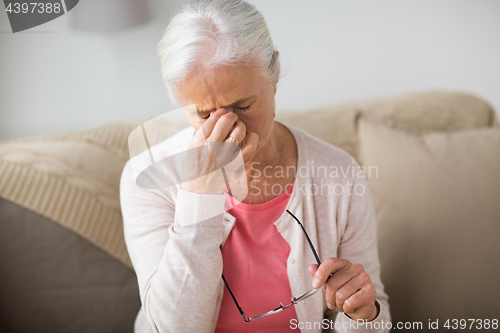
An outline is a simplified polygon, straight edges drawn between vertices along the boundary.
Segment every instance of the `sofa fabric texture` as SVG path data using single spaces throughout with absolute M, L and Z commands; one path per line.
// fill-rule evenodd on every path
M 0 198 L 0 332 L 10 333 L 19 332 L 124 332 L 132 333 L 135 317 L 141 306 L 135 273 L 117 260 L 67 228 L 57 224 L 51 220 L 6 200 Z
M 110 124 L 88 130 L 47 137 L 7 142 L 0 145 L 0 197 L 8 200 L 48 218 L 66 228 L 70 229 L 131 268 L 131 264 L 123 239 L 123 229 L 118 192 L 120 176 L 128 156 L 127 141 L 128 133 L 136 126 L 129 124 Z

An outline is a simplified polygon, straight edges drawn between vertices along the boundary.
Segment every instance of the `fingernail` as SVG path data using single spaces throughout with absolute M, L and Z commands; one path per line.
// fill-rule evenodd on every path
M 320 286 L 320 280 L 319 280 L 315 278 L 313 281 L 312 286 L 313 284 L 313 288 L 319 288 Z
M 333 309 L 333 305 L 329 303 L 327 303 L 327 305 L 329 309 Z

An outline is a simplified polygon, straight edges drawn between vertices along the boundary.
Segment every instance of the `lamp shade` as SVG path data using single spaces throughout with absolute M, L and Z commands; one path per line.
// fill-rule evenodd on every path
M 73 27 L 78 30 L 102 32 L 115 31 L 131 27 L 148 21 L 152 17 L 148 0 L 85 0 L 79 2 L 74 10 L 73 23 Z

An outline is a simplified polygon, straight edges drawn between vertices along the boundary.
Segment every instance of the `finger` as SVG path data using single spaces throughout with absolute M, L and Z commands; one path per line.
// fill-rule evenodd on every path
M 350 264 L 348 260 L 337 258 L 328 258 L 320 265 L 314 276 L 313 283 L 313 288 L 317 289 L 318 288 L 324 285 L 327 280 L 330 276 L 330 274 L 334 273 Z
M 316 264 L 311 264 L 308 268 L 311 275 L 314 276 L 314 275 L 318 268 L 318 265 Z M 323 285 L 323 289 L 326 293 L 326 285 L 327 284 Z
M 363 272 L 360 274 L 356 274 L 352 277 L 340 287 L 335 286 L 332 288 L 328 287 L 329 291 L 334 291 L 334 297 L 335 303 L 329 303 L 335 305 L 338 311 L 344 311 L 343 309 L 345 300 L 349 298 L 349 297 L 357 292 L 361 289 L 366 285 L 371 284 L 370 278 L 367 273 Z M 338 274 L 336 273 L 334 276 Z
M 368 318 L 374 311 L 374 307 L 376 310 L 376 301 L 375 299 L 376 293 L 375 289 L 372 284 L 370 284 L 365 286 L 353 294 L 348 298 L 344 302 L 343 307 L 343 311 L 347 314 L 352 318 L 361 318 L 374 319 L 372 318 Z
M 247 161 L 254 157 L 255 153 L 256 154 L 259 141 L 259 138 L 257 134 L 247 129 L 246 131 L 246 135 L 244 139 L 244 144 L 241 149 L 242 155 L 244 161 Z
M 308 268 L 311 275 L 314 276 L 314 275 L 317 270 L 319 266 L 316 264 L 310 264 Z
M 235 124 L 232 130 L 229 134 L 230 137 L 239 142 L 239 145 L 240 149 L 243 144 L 243 140 L 245 139 L 246 131 L 246 126 L 242 121 L 238 120 Z
M 209 118 L 203 123 L 199 130 L 204 134 L 204 139 L 206 139 L 210 137 L 214 129 L 214 128 L 221 117 L 226 114 L 229 113 L 229 110 L 225 108 L 221 108 L 211 113 Z
M 339 295 L 343 294 L 345 290 L 344 288 L 348 288 L 353 279 L 357 277 L 359 274 L 364 273 L 362 265 L 358 264 L 353 265 L 349 264 L 331 274 L 331 276 L 325 284 L 326 288 L 326 300 L 330 308 L 337 306 L 338 311 L 342 309 L 341 304 L 339 307 Z M 350 294 L 343 296 L 340 304 L 344 303 L 343 302 Z M 363 286 L 360 284 L 356 289 L 351 292 L 352 295 L 355 291 Z
M 221 142 L 225 141 L 234 125 L 238 121 L 238 117 L 234 112 L 230 112 L 224 114 L 220 116 L 215 125 L 208 139 L 206 140 L 213 142 Z

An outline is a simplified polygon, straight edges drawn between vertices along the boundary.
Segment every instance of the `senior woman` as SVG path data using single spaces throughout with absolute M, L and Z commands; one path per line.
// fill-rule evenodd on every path
M 166 156 L 189 150 L 197 153 L 183 155 L 182 183 L 152 190 L 138 185 L 135 156 L 125 166 L 121 182 L 121 199 L 126 243 L 138 280 L 142 305 L 135 322 L 135 332 L 320 332 L 323 328 L 343 332 L 366 331 L 387 332 L 389 308 L 380 278 L 374 208 L 365 178 L 358 171 L 330 174 L 331 167 L 347 170 L 359 167 L 353 158 L 342 150 L 317 139 L 299 129 L 274 121 L 275 111 L 274 99 L 280 70 L 279 53 L 275 50 L 264 18 L 254 6 L 239 0 L 192 0 L 172 20 L 158 46 L 163 78 L 173 100 L 196 111 L 188 116 L 191 126 L 158 145 Z M 237 170 L 214 166 L 214 160 L 226 147 L 233 147 L 245 167 Z M 246 195 L 236 199 L 230 189 L 231 178 L 243 180 Z M 217 143 L 226 143 L 219 152 L 212 147 Z M 212 168 L 205 173 L 207 162 Z M 207 146 L 208 150 L 195 150 Z

